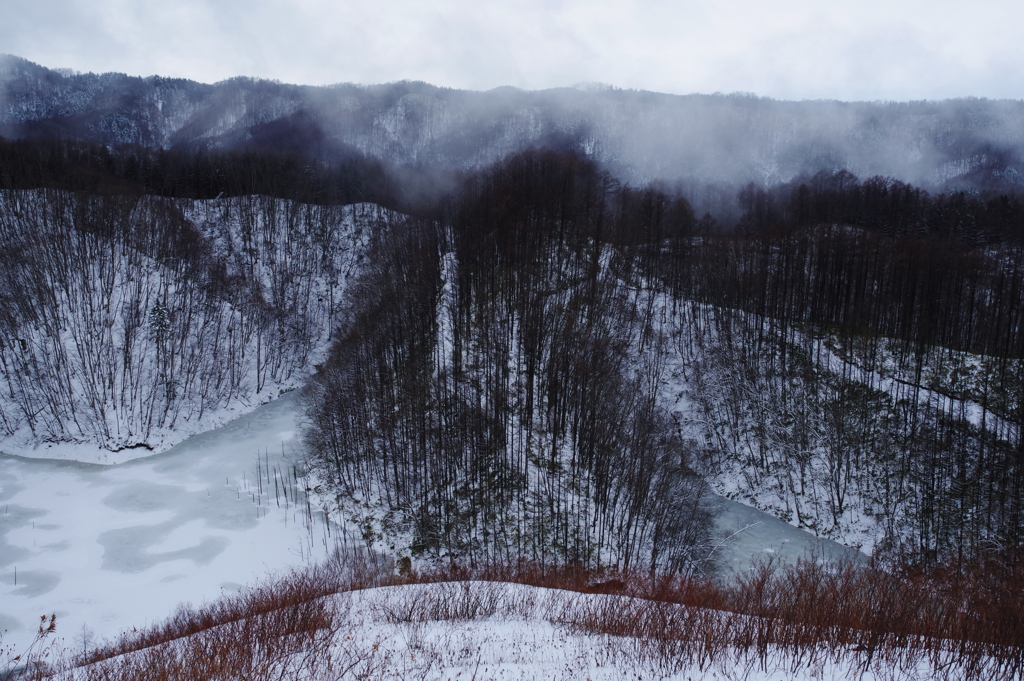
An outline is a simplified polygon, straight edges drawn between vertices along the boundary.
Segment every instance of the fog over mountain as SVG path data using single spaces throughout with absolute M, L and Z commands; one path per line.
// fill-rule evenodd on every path
M 65 137 L 109 145 L 134 144 L 150 148 L 269 149 L 329 160 L 358 153 L 394 163 L 450 170 L 475 169 L 532 146 L 578 151 L 605 167 L 624 182 L 638 185 L 656 181 L 679 185 L 699 212 L 733 200 L 735 187 L 750 182 L 773 184 L 822 171 L 845 169 L 863 179 L 879 174 L 930 189 L 1017 189 L 1024 181 L 1024 101 L 969 99 L 911 102 L 781 101 L 742 94 L 677 96 L 594 85 L 536 91 L 502 88 L 481 92 L 440 88 L 416 81 L 367 86 L 344 84 L 323 87 L 301 86 L 239 77 L 211 85 L 180 79 L 55 71 L 12 56 L 0 56 L 0 135 L 10 138 Z

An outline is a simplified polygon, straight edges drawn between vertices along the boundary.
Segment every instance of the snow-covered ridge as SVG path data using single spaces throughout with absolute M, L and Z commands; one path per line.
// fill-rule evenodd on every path
M 512 583 L 481 581 L 446 581 L 381 587 L 316 596 L 267 611 L 254 609 L 275 597 L 269 585 L 260 585 L 252 595 L 235 600 L 220 612 L 236 614 L 195 631 L 188 626 L 202 616 L 195 610 L 178 617 L 145 646 L 131 645 L 104 652 L 99 660 L 70 671 L 64 678 L 138 678 L 170 666 L 186 677 L 202 678 L 214 670 L 229 677 L 315 681 L 330 679 L 631 679 L 765 681 L 772 679 L 842 679 L 1019 678 L 1019 658 L 1004 646 L 981 644 L 977 648 L 935 639 L 934 634 L 914 635 L 848 626 L 824 626 L 797 616 L 772 617 L 605 593 L 584 593 Z M 286 580 L 282 585 L 293 598 L 302 586 Z M 305 581 L 306 588 L 319 592 L 327 583 Z

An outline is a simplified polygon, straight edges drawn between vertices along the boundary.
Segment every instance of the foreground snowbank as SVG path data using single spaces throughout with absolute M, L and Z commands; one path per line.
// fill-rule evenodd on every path
M 1019 661 L 995 658 L 939 639 L 895 637 L 882 632 L 822 626 L 621 595 L 586 593 L 503 582 L 461 581 L 379 587 L 324 595 L 330 572 L 292 574 L 290 579 L 258 586 L 254 595 L 177 615 L 168 627 L 123 639 L 124 648 L 106 650 L 83 666 L 70 668 L 59 679 L 207 678 L 288 679 L 299 681 L 350 679 L 710 679 L 756 681 L 791 679 L 1018 679 Z

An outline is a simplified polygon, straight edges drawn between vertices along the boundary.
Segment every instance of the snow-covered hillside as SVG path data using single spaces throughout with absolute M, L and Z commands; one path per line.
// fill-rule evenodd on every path
M 89 663 L 56 674 L 58 680 L 103 678 L 116 681 L 160 675 L 175 678 L 291 679 L 295 681 L 415 679 L 623 679 L 750 681 L 847 679 L 923 681 L 927 679 L 1019 679 L 1019 656 L 997 646 L 964 646 L 930 636 L 908 637 L 893 632 L 844 627 L 819 627 L 811 623 L 627 595 L 591 593 L 502 582 L 465 580 L 373 587 L 373 581 L 337 590 L 328 571 L 321 570 L 259 585 L 250 593 L 209 606 L 180 611 L 170 620 L 99 651 Z
M 212 201 L 175 201 L 152 198 L 91 197 L 41 190 L 0 194 L 0 227 L 5 245 L 0 287 L 5 312 L 0 327 L 0 451 L 21 455 L 111 463 L 160 451 L 303 384 L 324 357 L 348 287 L 362 264 L 367 247 L 392 216 L 369 204 L 325 208 L 256 196 Z
M 893 338 L 861 338 L 851 341 L 829 333 L 779 329 L 777 320 L 726 309 L 690 304 L 675 318 L 673 366 L 664 390 L 666 400 L 687 437 L 704 451 L 702 471 L 718 493 L 759 509 L 799 527 L 876 555 L 960 537 L 960 541 L 998 544 L 998 532 L 1014 532 L 1014 521 L 986 537 L 965 523 L 983 512 L 973 509 L 977 485 L 1005 469 L 988 460 L 1009 452 L 1020 439 L 1019 392 L 1020 361 L 932 346 L 918 347 L 913 357 Z M 981 382 L 996 383 L 996 366 L 1004 366 L 1009 390 L 981 390 Z M 916 428 L 922 442 L 914 442 L 911 436 Z

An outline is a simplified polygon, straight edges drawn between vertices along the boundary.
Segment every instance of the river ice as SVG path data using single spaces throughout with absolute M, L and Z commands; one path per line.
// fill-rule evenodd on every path
M 21 646 L 30 641 L 41 614 L 57 613 L 58 633 L 70 645 L 86 627 L 101 638 L 166 617 L 179 602 L 208 600 L 271 572 L 324 556 L 328 545 L 321 515 L 314 513 L 311 523 L 301 496 L 286 500 L 263 483 L 262 497 L 256 482 L 257 457 L 282 479 L 298 464 L 295 417 L 297 400 L 292 392 L 211 432 L 194 436 L 161 454 L 111 466 L 0 455 L 0 629 L 7 629 L 6 642 Z

